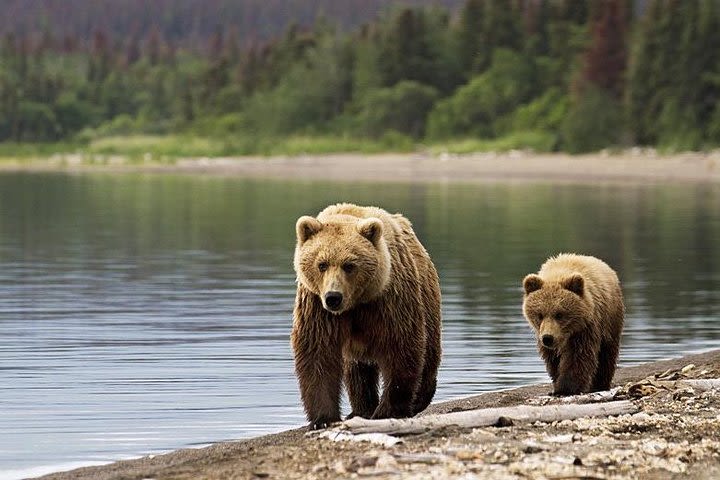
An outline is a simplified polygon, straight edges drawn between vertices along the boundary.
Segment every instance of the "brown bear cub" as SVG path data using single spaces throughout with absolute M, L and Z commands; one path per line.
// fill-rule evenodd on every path
M 539 351 L 546 364 L 546 368 L 553 382 L 553 395 L 571 395 L 588 392 L 608 390 L 615 371 L 624 319 L 624 306 L 622 293 L 617 275 L 606 263 L 594 257 L 571 254 L 561 254 L 547 260 L 537 274 L 528 274 L 523 281 L 524 293 L 523 314 L 535 332 Z
M 417 238 L 409 221 L 400 214 L 390 214 L 380 208 L 338 204 L 327 207 L 317 217 L 303 216 L 296 223 L 297 242 L 294 259 L 297 276 L 297 290 L 291 339 L 295 357 L 295 367 L 302 399 L 311 429 L 323 428 L 340 419 L 341 387 L 344 381 L 352 410 L 348 417 L 381 418 L 413 416 L 427 407 L 435 394 L 437 371 L 441 356 L 441 324 L 439 279 L 436 270 L 428 254 Z M 384 380 L 382 398 L 378 394 L 379 376 Z

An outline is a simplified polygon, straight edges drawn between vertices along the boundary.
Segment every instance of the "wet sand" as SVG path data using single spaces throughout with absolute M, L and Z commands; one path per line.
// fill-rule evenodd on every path
M 672 478 L 674 474 L 695 472 L 692 478 L 714 478 L 705 474 L 720 471 L 720 399 L 715 390 L 698 397 L 653 396 L 643 404 L 639 399 L 643 417 L 601 419 L 595 424 L 580 426 L 572 423 L 556 422 L 543 426 L 531 425 L 469 430 L 447 429 L 439 432 L 405 437 L 405 443 L 385 449 L 372 444 L 337 442 L 308 438 L 302 428 L 242 441 L 221 443 L 201 449 L 190 449 L 97 467 L 90 467 L 41 477 L 47 480 L 167 479 L 336 478 L 356 478 L 365 476 L 362 469 L 373 478 L 458 478 L 473 467 L 482 478 L 527 478 L 526 474 L 516 477 L 509 459 L 502 458 L 513 453 L 523 461 L 529 461 L 533 455 L 555 455 L 543 461 L 550 466 L 559 454 L 549 446 L 537 447 L 539 451 L 522 446 L 544 434 L 560 438 L 573 428 L 582 430 L 581 441 L 572 440 L 574 448 L 582 448 L 584 440 L 594 455 L 606 455 L 611 464 L 618 455 L 631 455 L 633 442 L 650 442 L 646 449 L 666 448 L 665 456 L 646 454 L 652 460 L 659 459 L 657 465 L 644 458 L 646 465 L 628 464 L 629 476 L 623 476 L 622 462 L 615 467 L 613 478 Z M 432 405 L 425 413 L 438 413 L 488 407 L 518 405 L 546 394 L 550 388 L 550 384 L 540 384 L 489 393 Z M 720 372 L 720 349 L 709 352 L 619 369 L 614 380 L 615 386 L 637 381 L 652 375 L 694 364 L 696 371 Z M 606 466 L 599 465 L 593 472 L 577 471 L 570 478 L 605 478 L 599 474 Z M 378 458 L 389 458 L 396 463 L 392 471 L 378 471 Z M 417 465 L 404 465 L 401 470 L 395 459 L 419 458 L 426 458 Z M 689 428 L 683 422 L 702 419 L 701 427 Z M 491 458 L 483 460 L 484 450 L 494 445 Z M 438 459 L 453 458 L 443 463 L 426 460 L 436 454 Z M 538 473 L 530 478 L 562 478 Z M 714 443 L 696 447 L 695 443 L 706 440 Z M 555 445 L 560 452 L 567 451 L 568 445 Z M 616 437 L 607 439 L 606 430 Z M 560 470 L 565 466 L 558 459 Z
M 99 158 L 96 163 L 89 163 L 79 155 L 58 155 L 47 159 L 18 162 L 0 162 L 0 171 L 60 171 L 77 173 L 88 172 L 126 172 L 196 174 L 280 179 L 389 182 L 495 182 L 614 183 L 703 183 L 720 181 L 720 152 L 660 155 L 653 151 L 632 150 L 616 154 L 599 153 L 575 156 L 564 154 L 536 154 L 520 151 L 504 153 L 483 153 L 459 155 L 444 154 L 434 155 L 423 153 L 366 155 L 358 154 L 345 154 L 281 157 L 201 158 L 181 159 L 168 164 L 130 162 L 120 156 Z

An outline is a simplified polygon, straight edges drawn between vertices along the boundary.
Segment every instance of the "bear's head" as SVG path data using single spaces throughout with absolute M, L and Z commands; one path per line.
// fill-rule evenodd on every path
M 531 274 L 526 276 L 523 282 L 524 293 L 523 312 L 527 320 L 535 332 L 539 344 L 550 350 L 561 349 L 569 338 L 576 333 L 585 329 L 592 314 L 592 308 L 585 290 L 585 281 L 582 275 L 578 273 L 573 273 L 557 281 L 546 281 L 537 274 Z
M 297 243 L 295 251 L 294 264 L 298 282 L 321 299 L 323 307 L 334 314 L 339 314 L 349 310 L 359 304 L 368 302 L 379 296 L 386 288 L 390 278 L 390 254 L 383 233 L 383 222 L 377 218 L 360 218 L 348 215 L 336 215 L 323 223 L 314 217 L 306 216 L 299 218 L 296 224 Z

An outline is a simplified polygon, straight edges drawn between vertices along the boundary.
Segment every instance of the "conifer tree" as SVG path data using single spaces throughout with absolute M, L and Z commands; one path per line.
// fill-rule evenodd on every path
M 476 71 L 480 64 L 484 63 L 480 57 L 484 57 L 483 52 L 483 48 L 484 28 L 485 0 L 466 0 L 460 14 L 457 32 L 457 48 L 459 60 L 462 68 L 466 75 Z
M 629 11 L 625 0 L 603 0 L 599 6 L 591 26 L 591 43 L 584 56 L 584 63 L 582 75 L 582 83 L 590 84 L 607 92 L 618 99 L 622 98 L 627 58 L 627 45 L 626 34 L 628 29 Z
M 525 44 L 525 50 L 529 55 L 544 56 L 549 54 L 550 44 L 549 33 L 550 9 L 549 2 L 545 0 L 528 0 L 524 7 L 523 16 L 523 20 Z
M 511 0 L 486 0 L 485 7 L 483 34 L 483 41 L 491 51 L 497 48 L 504 48 L 514 50 L 519 50 L 523 44 L 523 40 L 521 24 L 521 17 L 518 2 Z
M 431 50 L 428 41 L 425 13 L 421 9 L 404 8 L 395 15 L 382 41 L 380 53 L 378 59 L 385 86 L 392 86 L 402 80 L 413 80 L 428 84 L 433 73 L 432 68 Z
M 653 105 L 655 95 L 664 81 L 655 74 L 655 65 L 664 63 L 665 59 L 660 57 L 662 50 L 660 39 L 663 27 L 661 23 L 664 19 L 663 0 L 648 0 L 644 14 L 639 21 L 632 50 L 628 75 L 628 86 L 627 91 L 630 122 L 636 141 L 644 145 L 653 141 L 650 118 L 657 114 L 657 106 Z M 649 110 L 655 110 L 652 114 Z

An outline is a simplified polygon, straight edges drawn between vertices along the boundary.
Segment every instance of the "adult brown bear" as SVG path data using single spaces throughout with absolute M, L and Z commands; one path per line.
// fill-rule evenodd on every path
M 298 282 L 291 339 L 295 355 L 295 366 L 305 410 L 312 430 L 340 420 L 340 398 L 343 379 L 353 411 L 348 415 L 370 418 L 409 417 L 425 409 L 432 400 L 436 387 L 436 377 L 441 355 L 441 324 L 439 279 L 436 270 L 427 252 L 417 238 L 409 221 L 400 214 L 391 214 L 380 208 L 338 204 L 327 207 L 315 218 L 303 215 L 296 223 L 297 242 L 294 263 Z M 384 387 L 382 398 L 378 394 L 378 382 L 381 374 Z

